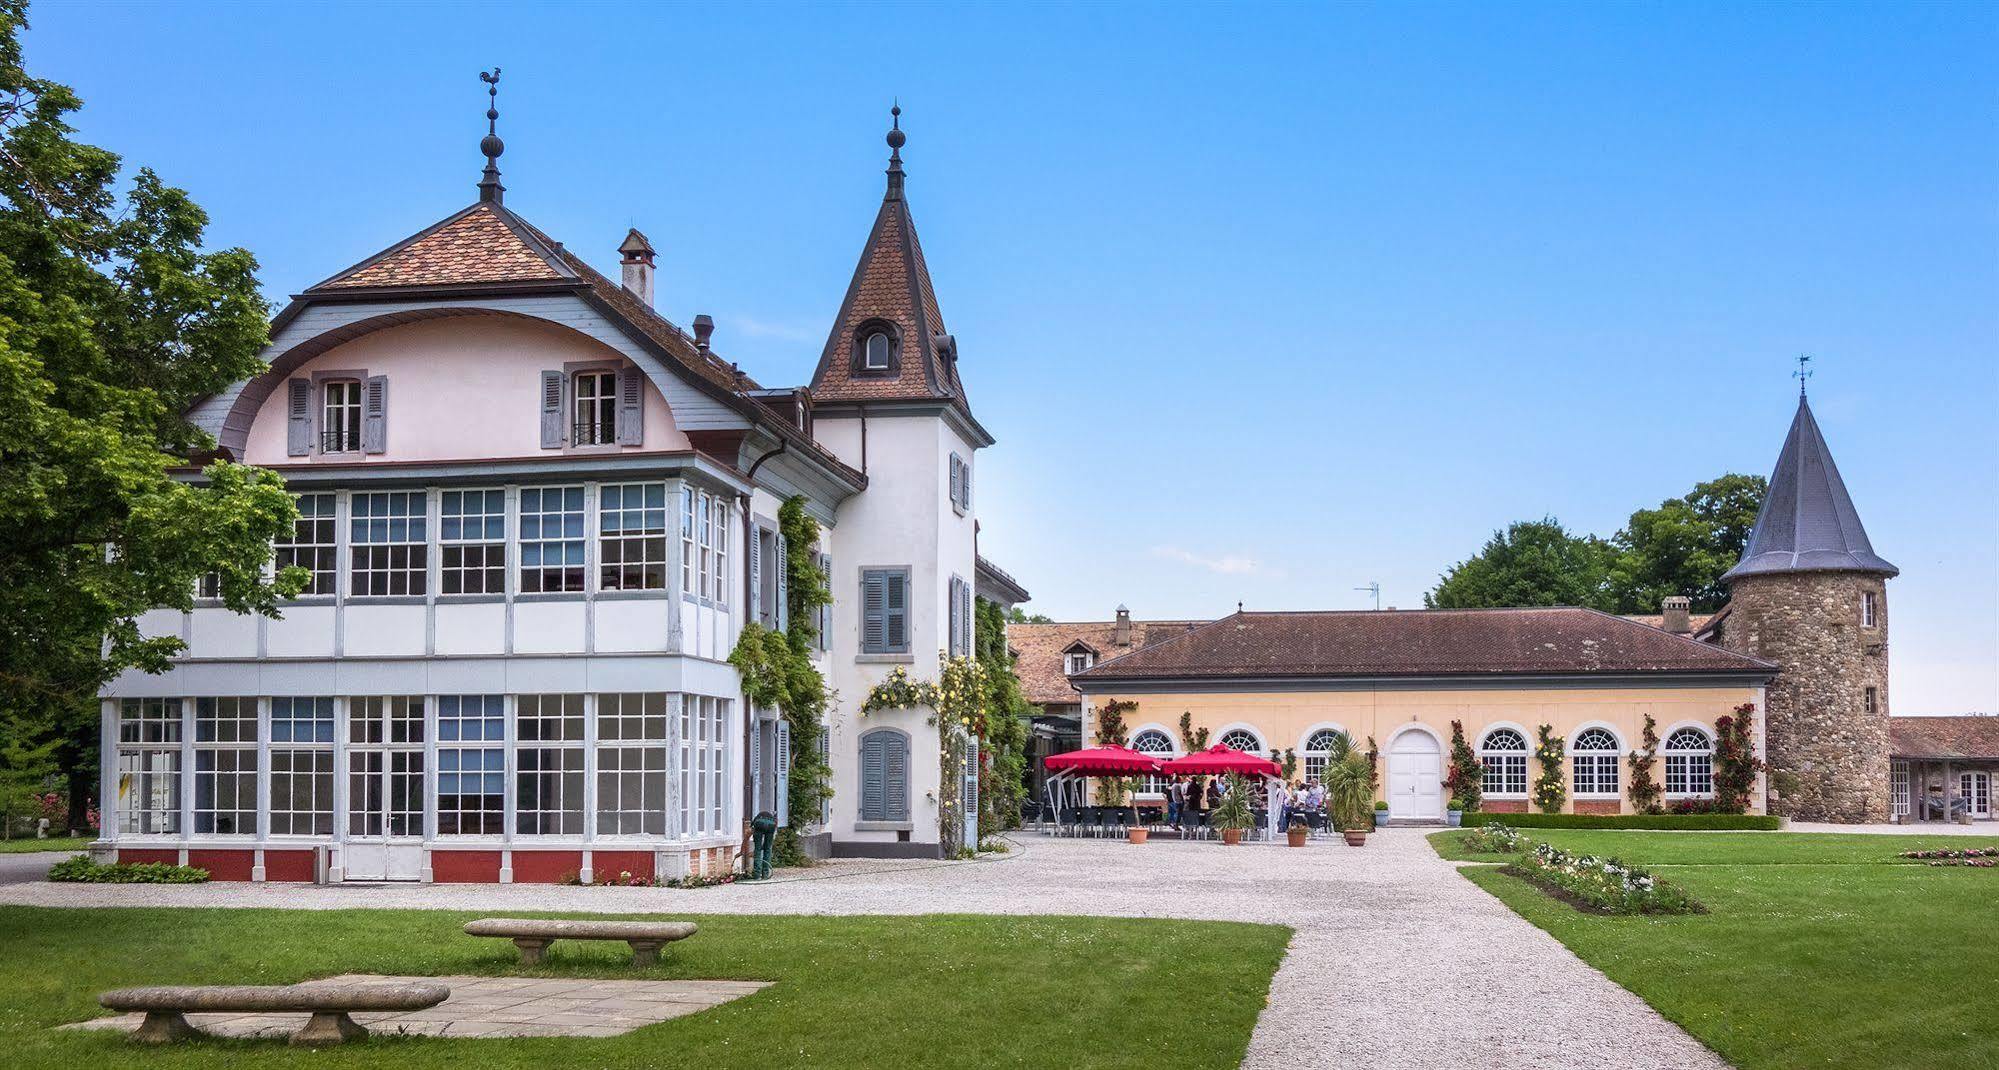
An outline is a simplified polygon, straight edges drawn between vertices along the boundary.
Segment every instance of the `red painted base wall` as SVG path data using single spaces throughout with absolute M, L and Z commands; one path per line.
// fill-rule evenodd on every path
M 118 849 L 116 860 L 121 863 L 141 864 L 146 863 L 163 863 L 169 865 L 179 864 L 179 851 L 174 849 L 158 850 Z
M 595 851 L 592 855 L 593 880 L 601 882 L 627 871 L 636 877 L 653 878 L 655 874 L 652 852 L 646 851 Z
M 582 867 L 582 851 L 529 851 L 515 850 L 512 855 L 513 882 L 517 883 L 554 884 L 579 875 Z
M 250 849 L 231 850 L 227 849 L 191 849 L 188 853 L 188 865 L 207 870 L 213 881 L 251 881 L 254 862 L 254 851 Z
M 434 883 L 498 883 L 501 864 L 501 853 L 497 851 L 431 851 L 430 859 Z
M 314 853 L 308 850 L 265 850 L 265 877 L 268 882 L 311 882 L 314 878 Z

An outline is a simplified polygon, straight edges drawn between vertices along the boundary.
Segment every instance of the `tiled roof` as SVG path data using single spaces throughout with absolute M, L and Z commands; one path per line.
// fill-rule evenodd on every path
M 1597 611 L 1577 608 L 1525 608 L 1521 609 L 1239 613 L 1143 650 L 1101 663 L 1082 678 L 1098 683 L 1151 678 L 1316 678 L 1398 676 L 1545 675 L 1663 673 L 1775 673 L 1775 665 Z
M 1894 716 L 1889 719 L 1892 756 L 1904 758 L 1933 759 L 1959 758 L 1999 759 L 1999 716 L 1986 714 L 1954 716 Z
M 1014 623 L 1007 627 L 1008 644 L 1018 656 L 1016 672 L 1022 683 L 1025 699 L 1038 705 L 1079 703 L 1081 697 L 1070 685 L 1064 662 L 1064 652 L 1077 641 L 1083 642 L 1105 659 L 1183 634 L 1205 621 L 1132 621 L 1132 645 L 1124 647 L 1116 646 L 1115 622 Z
M 1764 500 L 1740 561 L 1722 577 L 1724 582 L 1744 575 L 1812 571 L 1847 571 L 1898 575 L 1898 569 L 1875 553 L 1807 402 L 1801 395 L 1799 407 L 1782 448 Z
M 1622 615 L 1624 619 L 1656 628 L 1663 628 L 1663 616 L 1659 614 L 1642 614 L 1630 615 Z M 1715 614 L 1689 614 L 1690 634 L 1696 635 L 1714 618 Z
M 556 280 L 565 277 L 512 223 L 511 214 L 498 205 L 481 202 L 315 286 L 314 290 L 371 287 L 430 286 Z

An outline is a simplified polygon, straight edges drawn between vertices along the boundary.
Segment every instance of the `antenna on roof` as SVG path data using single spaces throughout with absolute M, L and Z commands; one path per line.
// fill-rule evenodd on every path
M 1371 593 L 1374 605 L 1373 608 L 1378 611 L 1381 607 L 1380 600 L 1380 585 L 1378 581 L 1372 581 L 1367 585 L 1354 588 L 1354 590 Z
M 489 107 L 486 113 L 489 123 L 489 133 L 481 140 L 481 150 L 486 158 L 486 164 L 478 185 L 481 201 L 497 204 L 503 203 L 504 186 L 500 182 L 500 173 L 497 167 L 497 158 L 505 151 L 503 142 L 496 132 L 496 122 L 498 115 L 496 104 L 497 88 L 501 72 L 497 65 L 490 73 L 482 71 L 478 77 L 488 86 Z
M 1800 354 L 1796 359 L 1798 367 L 1791 375 L 1798 380 L 1800 387 L 1800 398 L 1803 399 L 1806 395 L 1806 382 L 1814 373 L 1808 368 L 1813 356 Z

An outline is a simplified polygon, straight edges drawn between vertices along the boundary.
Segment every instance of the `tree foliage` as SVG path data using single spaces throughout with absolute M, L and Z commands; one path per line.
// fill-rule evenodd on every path
M 1002 831 L 1020 826 L 1020 804 L 1025 794 L 1025 774 L 1030 722 L 1037 709 L 1026 701 L 1004 630 L 1008 616 L 996 602 L 975 598 L 974 654 L 985 670 L 986 702 L 985 739 L 982 751 L 980 828 L 989 831 Z
M 1476 608 L 1522 606 L 1583 606 L 1610 609 L 1609 578 L 1616 550 L 1597 536 L 1571 534 L 1553 517 L 1536 521 L 1520 521 L 1492 535 L 1479 554 L 1452 567 L 1424 600 L 1432 608 Z
M 217 572 L 222 602 L 236 611 L 270 613 L 305 580 L 301 570 L 265 577 L 272 538 L 289 531 L 296 513 L 276 474 L 224 462 L 209 464 L 201 481 L 177 479 L 174 472 L 214 444 L 183 415 L 195 401 L 259 370 L 270 310 L 257 289 L 254 258 L 244 249 L 203 250 L 204 213 L 186 194 L 140 168 L 124 196 L 115 191 L 121 159 L 108 150 L 74 141 L 66 117 L 81 104 L 70 88 L 28 74 L 20 45 L 27 15 L 23 0 L 0 0 L 0 716 L 12 725 L 40 719 L 56 732 L 95 712 L 90 699 L 108 679 L 129 668 L 161 672 L 185 645 L 176 635 L 142 635 L 136 619 L 151 607 L 189 607 L 198 577 Z

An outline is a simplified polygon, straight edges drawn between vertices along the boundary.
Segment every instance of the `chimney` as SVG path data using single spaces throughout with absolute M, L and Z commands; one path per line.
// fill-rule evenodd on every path
M 1122 604 L 1117 607 L 1113 639 L 1116 646 L 1127 647 L 1131 645 L 1132 633 L 1130 610 Z
M 622 287 L 650 307 L 654 304 L 655 251 L 643 234 L 633 227 L 618 248 L 621 255 Z
M 1661 627 L 1668 632 L 1679 635 L 1691 634 L 1690 611 L 1690 597 L 1682 595 L 1674 595 L 1663 598 Z
M 693 331 L 696 344 L 698 349 L 705 354 L 710 351 L 710 342 L 714 329 L 714 322 L 711 316 L 705 313 L 696 315 L 693 320 Z

